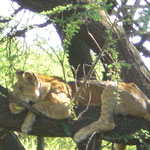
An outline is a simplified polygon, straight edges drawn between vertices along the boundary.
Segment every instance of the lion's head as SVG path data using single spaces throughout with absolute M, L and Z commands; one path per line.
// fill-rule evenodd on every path
M 50 84 L 51 83 L 47 82 L 41 84 L 39 77 L 38 79 L 38 74 L 33 73 L 31 72 L 17 71 L 16 74 L 18 80 L 14 86 L 13 91 L 13 95 L 18 99 L 25 102 L 30 103 L 34 103 L 38 102 L 38 101 L 43 99 L 49 90 L 50 88 Z M 16 114 L 19 113 L 24 110 L 24 107 L 20 106 L 16 104 L 15 104 L 13 99 L 10 99 L 10 103 L 9 105 L 11 112 Z

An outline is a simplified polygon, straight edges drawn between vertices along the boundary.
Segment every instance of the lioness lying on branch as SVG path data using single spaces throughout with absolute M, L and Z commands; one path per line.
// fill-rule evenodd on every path
M 99 105 L 101 108 L 101 115 L 99 119 L 95 122 L 79 130 L 74 136 L 74 141 L 77 143 L 85 139 L 94 132 L 107 131 L 111 130 L 115 128 L 115 122 L 114 124 L 113 114 L 121 114 L 126 115 L 126 114 L 139 117 L 142 117 L 150 121 L 150 115 L 149 111 L 150 105 L 150 101 L 142 91 L 133 83 L 117 83 L 109 81 L 96 82 L 92 81 L 88 81 L 88 82 L 81 91 L 76 101 L 80 104 L 81 103 L 86 105 L 90 104 L 91 105 Z M 30 72 L 16 71 L 18 80 L 15 85 L 13 92 L 14 96 L 18 98 L 19 100 L 24 102 L 31 103 L 34 108 L 46 116 L 50 118 L 57 119 L 63 119 L 68 118 L 71 114 L 70 102 L 73 96 L 74 97 L 77 90 L 75 83 L 73 82 L 66 83 L 62 78 L 50 76 L 42 75 Z M 22 123 L 21 131 L 24 133 L 28 133 L 31 131 L 33 123 L 35 122 L 35 114 L 29 111 L 27 114 L 23 124 Z M 21 106 L 10 100 L 9 106 L 12 113 L 17 114 L 23 111 L 25 108 Z M 83 81 L 79 82 L 79 87 L 82 82 Z

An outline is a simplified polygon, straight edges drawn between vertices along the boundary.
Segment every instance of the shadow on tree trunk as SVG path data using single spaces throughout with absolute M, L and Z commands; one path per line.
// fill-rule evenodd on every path
M 25 150 L 24 146 L 22 144 L 19 140 L 17 136 L 12 132 L 9 132 L 7 133 L 1 137 L 0 142 L 0 149 L 3 150 Z

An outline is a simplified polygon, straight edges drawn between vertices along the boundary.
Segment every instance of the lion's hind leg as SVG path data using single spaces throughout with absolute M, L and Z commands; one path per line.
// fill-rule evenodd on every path
M 103 131 L 107 131 L 111 130 L 115 128 L 115 124 L 113 118 L 113 113 L 116 105 L 117 99 L 115 97 L 114 93 L 116 89 L 113 88 L 115 87 L 111 87 L 112 86 L 105 88 L 105 89 L 102 94 L 101 97 L 102 100 L 101 115 L 98 121 L 95 122 L 90 125 L 79 130 L 74 136 L 74 140 L 77 144 L 78 143 L 85 139 L 89 136 L 95 132 Z
M 110 86 L 109 86 L 105 88 L 101 96 L 102 105 L 101 108 L 101 114 L 99 120 L 100 123 L 101 121 L 100 127 L 99 127 L 101 131 L 107 131 L 111 130 L 115 128 L 115 124 L 113 116 L 114 112 L 117 102 L 117 92 L 118 92 L 116 87 Z
M 96 129 L 99 129 L 100 124 L 99 120 L 93 123 L 88 126 L 81 129 L 75 134 L 73 138 L 76 143 L 78 143 L 82 141 L 95 132 L 96 132 Z

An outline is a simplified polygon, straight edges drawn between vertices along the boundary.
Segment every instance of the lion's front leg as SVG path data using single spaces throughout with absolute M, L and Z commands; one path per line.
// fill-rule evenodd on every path
M 47 101 L 44 101 L 36 103 L 33 106 L 34 108 L 46 116 L 50 118 L 57 119 L 62 119 L 69 118 L 69 117 L 71 114 L 70 104 L 70 100 L 67 96 L 63 95 L 63 97 L 61 94 L 61 96 L 57 94 L 53 93 L 52 93 L 50 98 L 47 99 Z
M 114 94 L 115 90 L 113 87 L 107 87 L 103 92 L 101 96 L 102 104 L 101 111 L 101 115 L 98 121 L 95 122 L 90 125 L 79 130 L 74 136 L 74 138 L 73 138 L 76 143 L 78 143 L 85 139 L 89 136 L 95 132 L 106 131 L 107 131 L 111 130 L 115 128 L 115 125 L 113 117 L 113 113 L 116 105 L 117 99 L 116 99 Z
M 39 102 L 32 105 L 36 110 L 40 112 L 44 115 L 50 118 L 57 119 L 63 119 L 67 118 L 71 115 L 71 111 L 69 105 L 69 100 L 66 99 L 67 97 L 64 98 L 67 100 L 62 101 L 63 97 L 58 97 L 56 94 L 55 96 L 53 95 L 50 100 L 44 101 Z M 23 125 L 22 123 L 21 131 L 26 134 L 30 132 L 35 121 L 35 119 L 36 115 L 34 113 L 30 112 L 29 111 L 25 118 Z
M 28 134 L 32 129 L 32 127 L 35 121 L 36 115 L 34 113 L 30 112 L 28 112 L 24 120 L 24 122 L 21 127 L 21 132 L 26 133 L 24 134 Z
M 31 112 L 28 112 L 21 127 L 21 132 L 26 133 L 24 134 L 28 134 L 32 129 L 32 127 L 35 121 L 36 116 L 37 115 Z M 44 115 L 48 117 L 50 117 L 50 112 L 48 112 L 52 109 L 49 110 L 49 106 L 51 106 L 49 101 L 41 101 L 43 102 L 39 102 L 32 105 L 36 110 L 40 112 Z

